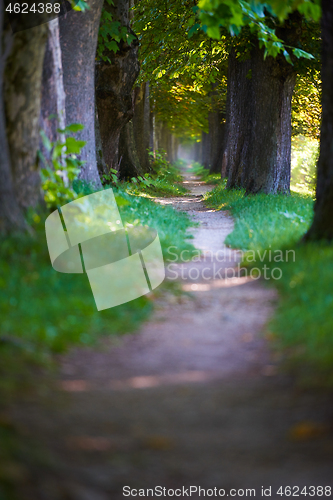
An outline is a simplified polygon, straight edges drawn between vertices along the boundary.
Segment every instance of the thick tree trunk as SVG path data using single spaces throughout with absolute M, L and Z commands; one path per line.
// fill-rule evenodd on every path
M 98 31 L 103 0 L 88 0 L 89 10 L 84 12 L 71 11 L 59 19 L 62 62 L 64 73 L 64 85 L 66 96 L 66 124 L 81 123 L 85 128 L 77 134 L 76 138 L 87 142 L 79 156 L 80 160 L 86 161 L 79 175 L 80 179 L 93 184 L 97 187 L 101 186 L 96 161 L 95 130 L 95 61 Z
M 132 88 L 139 73 L 138 50 L 138 40 L 136 39 L 129 45 L 124 42 L 119 42 L 119 49 L 117 53 L 110 52 L 108 56 L 112 64 L 100 60 L 96 65 L 96 99 L 103 152 L 105 162 L 109 168 L 117 169 L 118 163 L 118 154 L 120 131 L 133 117 L 132 94 Z M 114 8 L 108 4 L 104 6 L 112 15 L 114 20 L 119 22 L 131 32 L 129 21 L 129 0 L 119 0 Z
M 268 57 L 264 61 L 263 50 L 255 49 L 252 58 L 252 91 L 251 140 L 249 144 L 249 156 L 244 173 L 244 180 L 243 185 L 248 193 L 290 193 L 291 157 L 291 101 L 296 79 L 296 73 L 291 65 L 281 58 Z
M 150 147 L 150 113 L 149 90 L 149 83 L 145 81 L 140 87 L 136 97 L 133 120 L 133 125 L 134 135 L 137 152 L 141 167 L 144 172 L 150 172 L 151 170 L 148 151 Z
M 244 187 L 247 193 L 281 193 L 288 194 L 290 190 L 291 134 L 291 100 L 296 78 L 296 73 L 293 66 L 287 62 L 283 56 L 264 58 L 264 50 L 259 48 L 257 41 L 252 49 L 250 59 L 240 62 L 236 59 L 235 52 L 231 51 L 229 60 L 227 108 L 226 142 L 222 164 L 222 177 L 228 172 L 228 188 Z M 288 41 L 296 34 L 296 27 L 300 19 L 297 13 L 290 22 L 278 34 L 282 38 Z
M 251 59 L 240 62 L 236 57 L 236 52 L 233 48 L 229 56 L 227 84 L 226 122 L 225 143 L 222 164 L 222 177 L 228 176 L 227 188 L 237 188 L 241 186 L 241 181 L 242 173 L 248 160 L 248 149 L 251 138 L 251 108 L 250 104 L 251 92 L 251 81 L 249 73 L 251 68 Z
M 137 151 L 134 135 L 133 125 L 133 121 L 131 120 L 123 127 L 120 133 L 119 148 L 119 177 L 122 179 L 129 179 L 143 175 L 143 170 L 140 164 L 140 160 Z
M 4 2 L 0 0 L 0 235 L 25 229 L 26 227 L 22 212 L 17 202 L 13 185 L 9 150 L 6 133 L 3 93 L 3 83 L 4 69 L 9 46 L 4 43 L 3 34 Z
M 333 3 L 329 0 L 322 0 L 322 98 L 322 119 L 320 149 L 320 155 L 318 165 L 316 202 L 314 220 L 305 238 L 307 240 L 333 240 L 333 224 L 332 220 L 333 208 L 333 88 L 332 84 L 333 80 Z
M 63 74 L 60 43 L 59 24 L 58 18 L 57 18 L 48 23 L 48 39 L 44 58 L 42 80 L 41 121 L 41 128 L 52 142 L 59 140 L 63 142 L 65 138 L 63 134 L 57 132 L 57 128 L 64 129 L 66 125 L 65 94 L 63 79 Z M 41 143 L 40 147 L 45 157 L 48 153 Z M 55 115 L 56 118 L 49 119 L 50 115 Z
M 36 205 L 41 200 L 40 179 L 37 158 L 37 152 L 39 145 L 39 126 L 41 103 L 41 87 L 43 62 L 47 37 L 47 25 L 43 24 L 14 34 L 11 52 L 6 63 L 4 88 L 7 134 L 16 196 L 21 207 L 26 208 Z

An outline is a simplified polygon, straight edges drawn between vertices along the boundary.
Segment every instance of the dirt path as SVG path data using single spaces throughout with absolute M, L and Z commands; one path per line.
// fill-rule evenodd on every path
M 140 332 L 105 342 L 102 349 L 75 349 L 63 358 L 58 391 L 47 394 L 42 410 L 33 402 L 15 416 L 30 436 L 40 435 L 40 444 L 50 449 L 50 459 L 42 474 L 37 470 L 30 498 L 52 500 L 116 500 L 124 498 L 122 488 L 127 485 L 134 489 L 155 487 L 178 488 L 193 486 L 226 490 L 255 488 L 257 497 L 261 497 L 261 487 L 272 488 L 272 498 L 285 498 L 277 494 L 279 486 L 333 486 L 333 467 L 332 406 L 327 395 L 296 390 L 287 378 L 278 374 L 276 363 L 269 352 L 263 334 L 276 300 L 275 292 L 260 282 L 232 276 L 239 256 L 224 246 L 224 239 L 234 226 L 228 213 L 206 210 L 200 196 L 208 187 L 186 173 L 185 184 L 191 191 L 191 196 L 173 199 L 159 199 L 189 213 L 200 225 L 195 231 L 194 244 L 204 252 L 198 261 L 170 267 L 167 271 L 168 280 L 181 276 L 181 286 L 188 294 L 179 297 L 166 293 L 156 302 L 158 306 L 151 320 L 142 326 Z M 204 497 L 193 491 L 191 498 L 196 499 Z

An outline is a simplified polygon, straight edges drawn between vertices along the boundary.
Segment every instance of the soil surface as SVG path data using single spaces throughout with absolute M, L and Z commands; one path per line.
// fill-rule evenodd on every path
M 145 490 L 160 486 L 169 489 L 186 488 L 177 497 L 197 499 L 205 497 L 196 488 L 213 489 L 205 494 L 217 498 L 223 494 L 239 498 L 246 496 L 262 498 L 262 487 L 271 489 L 271 499 L 281 499 L 289 495 L 277 494 L 287 487 L 296 487 L 292 492 L 302 497 L 322 498 L 329 495 L 310 487 L 333 486 L 333 467 L 332 402 L 326 393 L 299 390 L 288 377 L 280 374 L 279 361 L 269 350 L 267 323 L 278 299 L 274 288 L 240 274 L 238 268 L 239 254 L 225 246 L 224 240 L 233 229 L 233 220 L 227 212 L 207 210 L 201 196 L 209 187 L 186 172 L 184 184 L 190 191 L 190 196 L 155 200 L 187 212 L 200 225 L 193 230 L 194 244 L 203 254 L 194 261 L 167 265 L 167 280 L 178 282 L 185 293 L 177 295 L 166 291 L 155 299 L 156 307 L 153 316 L 136 333 L 104 342 L 98 349 L 76 348 L 62 358 L 57 388 L 47 392 L 42 402 L 32 401 L 14 412 L 14 418 L 28 436 L 38 441 L 41 449 L 48 450 L 45 466 L 40 466 L 22 493 L 22 499 L 69 500 L 115 500 L 134 497 L 171 498 L 172 490 L 163 497 Z M 143 491 L 124 496 L 123 486 Z M 241 491 L 252 488 L 255 492 Z

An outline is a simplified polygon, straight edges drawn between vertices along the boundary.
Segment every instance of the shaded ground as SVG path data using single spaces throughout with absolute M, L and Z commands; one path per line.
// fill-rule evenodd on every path
M 75 349 L 63 358 L 57 387 L 46 394 L 42 405 L 32 401 L 14 412 L 14 417 L 27 436 L 38 437 L 41 447 L 49 449 L 49 459 L 36 470 L 32 479 L 26 481 L 21 497 L 38 499 L 101 500 L 126 498 L 121 491 L 128 484 L 131 488 L 178 487 L 225 488 L 225 496 L 242 497 L 242 493 L 230 493 L 230 489 L 255 488 L 257 497 L 261 497 L 261 487 L 272 487 L 272 498 L 285 498 L 277 493 L 279 486 L 333 486 L 333 465 L 332 404 L 328 395 L 297 390 L 289 379 L 278 374 L 277 361 L 269 352 L 265 339 L 265 326 L 272 312 L 277 298 L 273 289 L 265 287 L 263 283 L 237 276 L 238 254 L 224 246 L 224 239 L 234 226 L 229 213 L 208 211 L 199 197 L 207 187 L 186 173 L 186 187 L 191 189 L 191 196 L 156 200 L 186 211 L 201 225 L 195 230 L 194 244 L 203 251 L 202 257 L 195 262 L 173 265 L 167 269 L 168 280 L 173 281 L 176 274 L 185 293 L 177 296 L 167 292 L 156 298 L 156 311 L 151 319 L 135 334 L 104 342 L 99 349 Z M 320 491 L 308 489 L 307 495 L 313 498 L 321 498 Z M 192 499 L 203 498 L 193 491 Z

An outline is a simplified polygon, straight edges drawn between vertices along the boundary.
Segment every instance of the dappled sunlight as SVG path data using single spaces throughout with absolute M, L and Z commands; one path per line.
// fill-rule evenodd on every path
M 211 283 L 190 284 L 186 284 L 182 286 L 182 290 L 188 292 L 200 292 L 209 291 L 213 289 L 221 288 L 225 288 L 243 285 L 256 280 L 256 278 L 249 276 L 242 277 L 237 277 L 213 280 Z
M 99 389 L 104 390 L 115 390 L 119 391 L 131 389 L 146 389 L 166 385 L 176 385 L 186 383 L 199 383 L 218 378 L 222 375 L 214 371 L 201 371 L 195 370 L 193 371 L 186 371 L 178 373 L 170 373 L 158 375 L 152 375 L 138 376 L 122 379 L 99 382 L 95 382 L 82 380 L 73 380 L 61 381 L 59 385 L 61 390 L 68 392 L 85 392 Z

